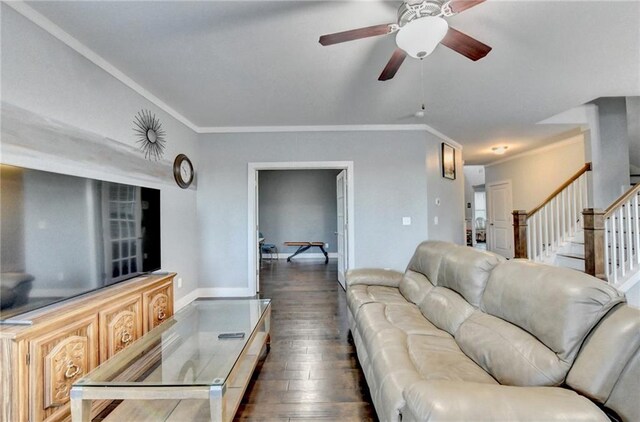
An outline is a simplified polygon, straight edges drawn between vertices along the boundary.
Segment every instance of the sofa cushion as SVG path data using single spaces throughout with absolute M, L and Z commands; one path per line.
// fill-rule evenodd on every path
M 405 302 L 405 304 L 393 304 L 371 303 L 362 307 L 358 313 L 356 324 L 371 358 L 380 350 L 394 343 L 400 343 L 406 350 L 406 336 L 409 334 L 450 337 L 449 334 L 437 328 L 423 317 L 416 306 Z
M 409 269 L 408 268 L 399 284 L 399 288 L 402 295 L 409 301 L 415 304 L 419 304 L 423 300 L 425 296 L 434 286 L 424 274 Z
M 558 358 L 556 354 L 528 332 L 510 323 L 493 316 L 484 313 L 478 310 L 473 315 L 463 322 L 455 336 L 456 340 L 462 351 L 502 384 L 520 386 L 531 386 L 558 385 L 562 383 L 570 365 Z
M 513 387 L 497 385 L 482 385 L 466 382 L 438 381 L 423 381 L 414 384 L 403 393 L 408 407 L 403 412 L 403 421 L 438 422 L 446 421 L 501 422 L 511 421 L 528 422 L 556 421 L 589 422 L 610 422 L 606 415 L 595 405 L 585 398 L 568 389 L 545 387 Z
M 384 286 L 352 285 L 347 291 L 347 303 L 352 315 L 355 316 L 362 305 L 369 303 L 391 303 L 408 304 L 397 288 Z
M 461 296 L 457 293 L 445 287 L 434 287 L 426 296 L 424 300 L 420 303 L 419 308 L 424 316 L 437 327 L 448 332 L 451 336 L 457 331 L 461 323 L 469 317 L 474 312 L 474 308 Z
M 621 374 L 625 371 L 634 355 L 640 355 L 640 310 L 632 308 L 626 305 L 619 305 L 603 318 L 585 341 L 567 377 L 567 384 L 575 390 L 601 403 L 606 402 L 619 379 Z M 640 385 L 640 375 L 637 380 Z M 640 410 L 637 417 L 640 419 Z M 640 403 L 636 405 L 640 407 Z
M 441 261 L 446 254 L 460 247 L 452 243 L 437 241 L 426 241 L 418 245 L 413 256 L 408 265 L 407 269 L 422 274 L 434 285 L 436 284 Z
M 436 336 L 410 335 L 407 339 L 407 347 L 413 364 L 424 380 L 446 380 L 496 384 L 497 382 L 486 372 L 462 352 L 452 337 L 448 336 Z
M 454 249 L 449 251 L 442 259 L 440 265 L 436 285 L 448 288 L 460 294 L 468 302 L 476 308 L 480 305 L 481 299 L 491 272 L 496 265 L 505 260 L 504 258 L 492 253 L 472 248 L 459 246 Z
M 390 304 L 385 307 L 385 316 L 387 320 L 391 324 L 408 335 L 416 335 L 437 336 L 441 337 L 445 336 L 450 338 L 449 334 L 438 328 L 426 319 L 422 314 L 419 309 L 414 306 L 407 306 Z
M 595 325 L 613 306 L 624 301 L 624 296 L 615 289 L 598 279 L 568 268 L 553 267 L 522 260 L 513 260 L 502 264 L 494 269 L 488 282 L 482 300 L 481 309 L 488 313 L 511 323 L 530 333 L 556 353 L 561 360 L 571 364 L 587 334 Z

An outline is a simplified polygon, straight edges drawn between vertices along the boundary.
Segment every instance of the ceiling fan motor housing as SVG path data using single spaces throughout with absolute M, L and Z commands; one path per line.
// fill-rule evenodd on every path
M 421 59 L 432 53 L 435 48 L 446 35 L 449 28 L 447 21 L 440 17 L 426 16 L 407 23 L 397 32 L 396 39 L 397 46 L 406 52 L 409 56 Z

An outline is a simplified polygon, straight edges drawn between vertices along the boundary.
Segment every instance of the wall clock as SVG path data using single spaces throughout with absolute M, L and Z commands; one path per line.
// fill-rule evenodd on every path
M 174 177 L 177 183 L 181 188 L 185 189 L 189 187 L 193 181 L 194 177 L 194 169 L 192 164 L 189 158 L 184 154 L 180 154 L 174 159 L 173 169 Z
M 163 155 L 165 146 L 165 133 L 159 120 L 155 115 L 148 110 L 142 110 L 135 116 L 134 125 L 135 123 L 134 131 L 138 139 L 137 141 L 145 155 L 145 158 L 157 160 Z

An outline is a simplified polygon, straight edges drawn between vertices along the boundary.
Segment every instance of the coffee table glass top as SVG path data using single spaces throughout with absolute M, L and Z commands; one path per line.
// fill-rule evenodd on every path
M 224 385 L 236 361 L 254 332 L 259 336 L 258 324 L 270 305 L 270 299 L 246 299 L 212 300 L 200 299 L 188 305 L 162 324 L 76 382 L 73 386 L 119 386 L 123 387 L 158 386 L 209 386 Z M 219 338 L 219 334 L 244 333 L 242 338 Z

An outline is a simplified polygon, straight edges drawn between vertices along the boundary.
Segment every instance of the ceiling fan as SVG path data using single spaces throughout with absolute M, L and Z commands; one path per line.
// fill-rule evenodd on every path
M 407 55 L 416 58 L 422 59 L 432 53 L 436 46 L 440 43 L 474 61 L 478 60 L 484 57 L 491 51 L 491 47 L 449 26 L 445 18 L 455 15 L 486 1 L 484 0 L 405 0 L 398 10 L 397 23 L 382 24 L 320 36 L 319 43 L 325 46 L 365 38 L 396 33 L 396 43 L 398 47 L 377 80 L 385 81 L 393 78 Z

